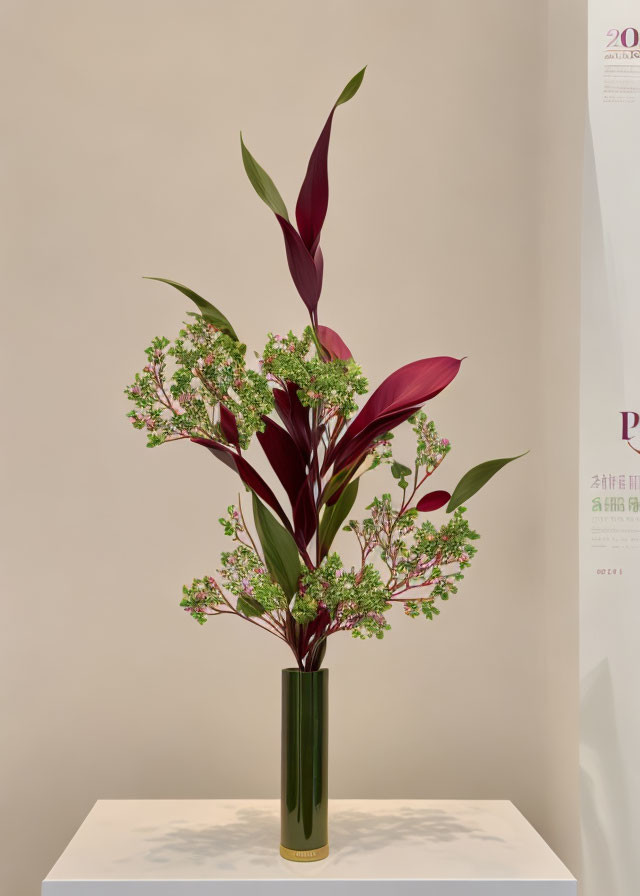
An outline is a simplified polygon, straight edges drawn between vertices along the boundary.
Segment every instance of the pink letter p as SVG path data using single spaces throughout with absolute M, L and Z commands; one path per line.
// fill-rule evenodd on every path
M 638 413 L 629 411 L 621 411 L 622 419 L 622 440 L 629 441 L 632 437 L 629 433 L 629 429 L 634 429 L 640 421 L 640 416 Z

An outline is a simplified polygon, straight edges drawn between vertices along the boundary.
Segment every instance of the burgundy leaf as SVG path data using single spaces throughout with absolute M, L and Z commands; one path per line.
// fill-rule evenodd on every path
M 295 383 L 288 381 L 287 386 L 290 404 L 292 424 L 299 440 L 305 447 L 307 455 L 311 449 L 311 432 L 309 416 L 310 413 L 309 408 L 304 406 L 301 402 L 298 396 L 298 387 Z
M 451 497 L 450 493 L 444 490 L 436 490 L 424 495 L 418 502 L 416 506 L 419 511 L 426 512 L 436 510 L 447 504 Z
M 329 192 L 327 162 L 332 122 L 336 106 L 334 106 L 331 111 L 310 158 L 307 170 L 298 198 L 296 208 L 296 219 L 299 233 L 308 250 L 313 253 L 317 246 L 327 210 Z
M 224 404 L 220 404 L 220 424 L 222 432 L 226 440 L 238 448 L 239 446 L 239 435 L 236 420 L 234 416 Z
M 446 357 L 434 357 L 413 362 L 402 367 L 386 378 L 370 397 L 361 410 L 349 426 L 327 459 L 328 463 L 336 462 L 336 467 L 345 467 L 345 458 L 352 455 L 351 446 L 359 435 L 377 428 L 380 435 L 386 428 L 379 429 L 378 424 L 384 418 L 403 413 L 410 408 L 415 408 L 402 419 L 404 419 L 444 389 L 454 378 L 458 372 L 462 360 Z M 403 421 L 400 419 L 392 425 L 396 426 Z
M 301 488 L 298 498 L 293 505 L 294 532 L 296 539 L 302 547 L 306 548 L 317 529 L 318 519 L 311 482 L 308 476 Z
M 417 405 L 394 413 L 384 415 L 375 420 L 352 438 L 346 439 L 347 431 L 338 444 L 336 452 L 330 456 L 328 463 L 334 463 L 334 474 L 355 462 L 370 450 L 378 439 L 387 432 L 391 431 L 404 422 L 421 408 Z
M 291 403 L 289 393 L 286 389 L 274 388 L 273 393 L 275 404 L 275 408 L 286 429 L 299 446 L 296 430 L 292 421 L 292 414 Z
M 328 609 L 323 607 L 318 610 L 316 617 L 304 627 L 300 641 L 299 647 L 301 656 L 305 656 L 309 649 L 313 638 L 314 642 L 323 633 L 330 623 L 331 619 Z
M 277 214 L 275 215 L 281 226 L 284 238 L 289 269 L 296 288 L 303 301 L 311 313 L 315 313 L 320 293 L 322 279 L 313 257 L 305 245 L 298 233 L 288 220 Z
M 391 415 L 387 415 L 376 421 L 355 437 L 353 441 L 345 445 L 341 453 L 335 457 L 334 464 L 333 477 L 340 475 L 339 486 L 332 491 L 326 502 L 329 506 L 335 504 L 358 471 L 367 454 L 384 434 L 391 431 L 419 410 L 419 407 L 412 407 Z
M 306 547 L 315 530 L 316 524 L 315 504 L 308 479 L 305 461 L 295 441 L 287 431 L 268 417 L 263 417 L 266 430 L 257 433 L 257 437 L 270 464 L 284 488 L 290 501 L 293 510 L 294 532 L 297 541 Z
M 373 420 L 385 414 L 413 405 L 420 406 L 443 390 L 454 378 L 459 371 L 461 360 L 443 356 L 415 361 L 403 366 L 386 378 L 370 397 L 349 428 L 354 432 L 360 431 Z
M 287 530 L 292 533 L 291 524 L 272 490 L 255 469 L 242 457 L 227 446 L 214 440 L 203 438 L 192 438 L 191 441 L 204 446 L 216 457 L 232 469 L 236 471 L 242 481 L 276 512 Z
M 302 405 L 297 394 L 298 388 L 296 384 L 288 382 L 286 390 L 274 388 L 273 393 L 277 412 L 289 433 L 296 443 L 308 466 L 311 450 L 311 438 L 309 418 L 309 409 Z
M 319 325 L 316 332 L 319 340 L 322 346 L 329 355 L 330 360 L 349 360 L 353 357 L 351 352 L 337 332 L 327 326 Z
M 361 69 L 349 82 L 340 95 L 332 109 L 310 157 L 307 170 L 298 198 L 296 208 L 296 218 L 298 229 L 304 243 L 313 256 L 316 253 L 327 210 L 329 192 L 327 162 L 333 116 L 337 107 L 351 99 L 357 92 L 363 80 L 365 69 Z
M 285 424 L 286 425 L 290 417 L 291 413 L 289 394 L 287 390 L 280 388 L 274 388 L 273 393 L 276 409 L 279 415 Z
M 296 443 L 288 432 L 268 417 L 263 417 L 266 429 L 262 432 L 257 432 L 257 438 L 270 464 L 284 488 L 292 504 L 297 500 L 300 488 L 306 477 L 306 468 Z

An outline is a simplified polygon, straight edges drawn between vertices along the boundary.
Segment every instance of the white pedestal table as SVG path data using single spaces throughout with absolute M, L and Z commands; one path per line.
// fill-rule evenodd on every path
M 407 800 L 331 800 L 329 808 L 330 856 L 321 862 L 293 863 L 279 857 L 279 803 L 275 800 L 216 800 L 98 800 L 43 884 L 41 896 L 282 896 L 473 896 L 576 896 L 576 880 L 517 809 L 509 801 Z

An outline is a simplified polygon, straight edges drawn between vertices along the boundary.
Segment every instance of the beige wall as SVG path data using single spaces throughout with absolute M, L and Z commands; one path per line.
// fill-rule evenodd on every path
M 578 216 L 582 138 L 584 10 L 579 0 L 419 0 L 220 2 L 213 0 L 58 0 L 54 3 L 3 0 L 0 32 L 2 167 L 3 437 L 2 810 L 0 891 L 15 896 L 31 895 L 97 797 L 269 796 L 278 793 L 278 669 L 290 661 L 279 645 L 233 619 L 196 626 L 177 606 L 182 582 L 213 569 L 224 539 L 215 519 L 236 493 L 233 477 L 204 452 L 185 443 L 150 452 L 124 420 L 123 386 L 139 366 L 149 336 L 175 333 L 186 305 L 166 288 L 140 280 L 144 273 L 184 280 L 222 306 L 252 348 L 260 348 L 266 331 L 304 326 L 303 309 L 288 278 L 278 227 L 247 184 L 237 146 L 239 129 L 291 204 L 330 102 L 358 67 L 370 65 L 360 95 L 337 114 L 330 162 L 332 198 L 324 239 L 326 274 L 321 316 L 339 328 L 374 383 L 405 361 L 434 354 L 470 355 L 453 387 L 431 405 L 441 429 L 455 444 L 441 486 L 481 459 L 532 450 L 472 502 L 470 517 L 484 537 L 464 587 L 435 623 L 411 622 L 398 611 L 384 643 L 336 640 L 331 649 L 332 796 L 511 798 L 574 870 L 578 862 L 577 799 L 576 491 Z

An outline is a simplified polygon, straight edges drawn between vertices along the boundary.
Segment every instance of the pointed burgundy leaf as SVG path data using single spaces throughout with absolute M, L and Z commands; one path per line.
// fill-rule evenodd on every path
M 353 357 L 351 352 L 337 332 L 327 326 L 319 325 L 316 332 L 319 340 L 322 346 L 329 355 L 330 360 L 349 360 Z
M 257 438 L 271 466 L 285 490 L 292 504 L 297 500 L 300 488 L 306 476 L 306 468 L 296 444 L 290 434 L 282 427 L 268 417 L 263 417 L 265 428 L 263 432 L 257 432 Z
M 424 495 L 418 502 L 416 506 L 419 511 L 424 512 L 437 510 L 447 504 L 451 497 L 450 493 L 444 490 L 436 490 Z
M 310 312 L 314 313 L 318 303 L 321 286 L 321 279 L 313 257 L 305 245 L 298 233 L 288 220 L 276 214 L 276 218 L 280 224 L 284 238 L 288 264 L 293 281 L 300 296 Z
M 418 360 L 403 366 L 386 378 L 370 397 L 349 428 L 354 432 L 360 431 L 373 420 L 382 415 L 413 405 L 421 405 L 438 394 L 454 379 L 460 368 L 461 360 L 444 356 Z
M 292 435 L 301 444 L 303 452 L 308 464 L 308 456 L 311 450 L 311 440 L 310 413 L 309 408 L 304 406 L 301 402 L 298 396 L 298 387 L 295 383 L 288 381 L 287 386 L 290 404 L 292 425 L 295 431 Z
M 334 462 L 334 474 L 355 462 L 370 450 L 378 439 L 387 432 L 391 431 L 404 422 L 421 408 L 419 404 L 394 413 L 383 415 L 375 420 L 352 438 L 347 439 L 343 436 L 337 447 L 337 451 L 329 458 L 329 463 Z
M 295 537 L 306 547 L 315 529 L 315 504 L 308 480 L 305 460 L 292 436 L 282 427 L 267 417 L 263 417 L 265 431 L 256 433 L 258 440 L 270 464 L 286 492 L 292 506 Z
M 329 191 L 327 163 L 332 123 L 335 110 L 335 105 L 331 111 L 310 158 L 307 170 L 298 198 L 296 208 L 296 220 L 299 232 L 306 247 L 312 252 L 317 244 L 327 212 Z
M 319 609 L 315 618 L 303 628 L 299 646 L 302 657 L 307 653 L 313 639 L 317 638 L 329 624 L 331 619 L 328 609 L 325 606 Z
M 289 392 L 285 389 L 278 388 L 274 388 L 273 393 L 275 404 L 275 409 L 290 435 L 294 438 L 299 447 L 298 436 L 297 432 L 292 420 L 292 410 Z
M 293 506 L 294 534 L 302 547 L 306 547 L 316 531 L 318 523 L 318 519 L 314 497 L 311 482 L 308 476 L 300 489 L 299 495 Z
M 335 457 L 333 475 L 343 474 L 339 487 L 333 491 L 326 501 L 328 505 L 335 504 L 358 471 L 367 454 L 374 446 L 381 436 L 397 427 L 418 411 L 420 407 L 412 407 L 391 415 L 384 416 L 368 427 L 355 437 L 353 441 L 345 445 L 342 453 Z
M 220 424 L 222 432 L 226 440 L 238 448 L 239 446 L 239 435 L 236 420 L 234 416 L 224 404 L 220 404 Z
M 296 443 L 308 466 L 311 449 L 311 438 L 309 416 L 309 409 L 302 405 L 297 395 L 298 388 L 296 384 L 288 382 L 286 390 L 274 388 L 273 393 L 277 412 L 289 433 Z
M 292 532 L 291 524 L 274 493 L 257 471 L 243 458 L 227 446 L 214 440 L 203 438 L 192 438 L 191 441 L 204 446 L 216 457 L 236 472 L 244 483 L 278 514 L 287 531 Z
M 276 409 L 286 426 L 286 421 L 290 418 L 291 411 L 288 391 L 281 388 L 274 388 L 273 393 Z
M 350 446 L 361 433 L 368 432 L 371 427 L 377 428 L 377 422 L 396 413 L 400 414 L 411 407 L 418 408 L 439 393 L 454 379 L 460 367 L 461 361 L 450 357 L 435 357 L 412 362 L 402 367 L 387 377 L 371 396 L 349 426 L 327 459 L 328 463 L 335 462 L 337 467 L 345 466 L 345 457 L 352 455 Z M 404 418 L 411 416 L 410 412 Z M 384 428 L 378 432 L 385 432 Z
M 302 240 L 313 256 L 316 252 L 327 211 L 329 193 L 327 161 L 333 117 L 337 107 L 351 99 L 357 92 L 363 80 L 365 69 L 362 69 L 351 79 L 338 98 L 331 111 L 311 155 L 304 180 L 296 203 L 296 220 Z

